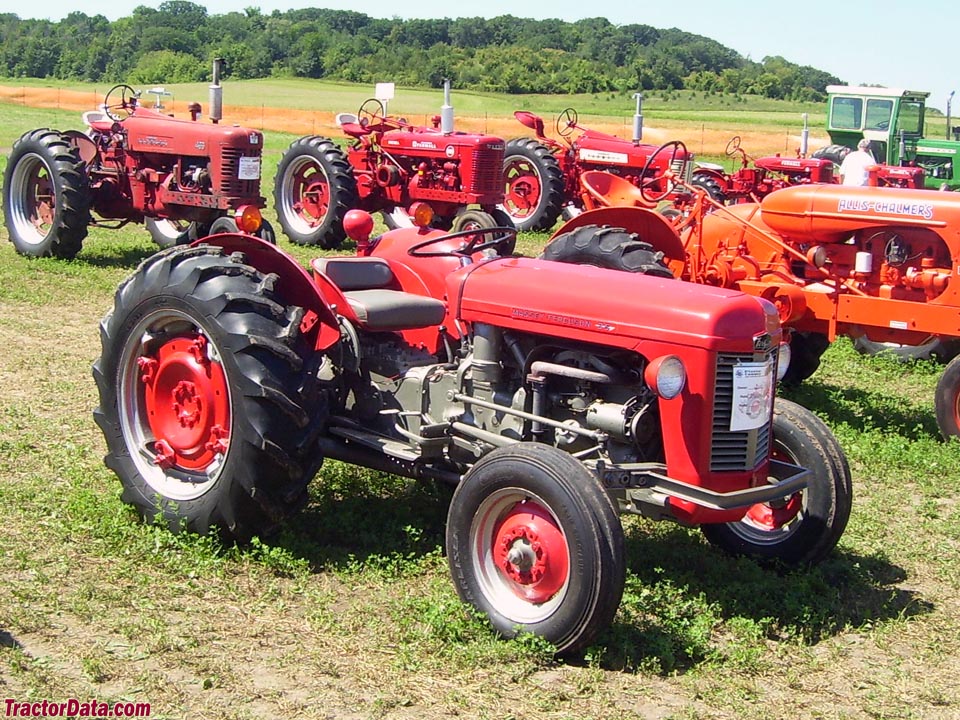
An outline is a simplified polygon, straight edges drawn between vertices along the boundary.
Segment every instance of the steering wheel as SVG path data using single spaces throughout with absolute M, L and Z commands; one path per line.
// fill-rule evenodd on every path
M 103 109 L 106 115 L 112 120 L 116 122 L 121 122 L 132 115 L 137 103 L 140 93 L 127 84 L 118 84 L 111 88 L 106 94 L 104 100 Z M 114 96 L 119 93 L 119 101 L 115 98 L 111 104 L 111 96 Z
M 427 239 L 411 246 L 407 251 L 408 255 L 412 257 L 470 257 L 480 251 L 491 248 L 497 248 L 499 255 L 504 256 L 512 254 L 516 243 L 517 229 L 507 227 L 493 227 L 491 228 L 472 228 Z M 454 250 L 423 251 L 428 247 L 459 238 L 469 238 L 466 243 Z M 496 236 L 488 240 L 481 239 L 492 235 Z
M 681 181 L 677 179 L 678 174 L 681 179 L 686 176 L 686 165 L 689 161 L 689 155 L 683 141 L 675 140 L 666 143 L 659 147 L 648 159 L 641 173 L 639 187 L 643 199 L 651 203 L 657 203 L 671 194 L 676 186 Z M 666 170 L 659 175 L 648 178 L 648 174 L 658 166 L 657 159 L 661 156 L 665 156 L 669 151 L 670 155 Z M 674 170 L 674 164 L 678 157 L 682 157 L 683 163 L 678 172 Z M 664 186 L 662 190 L 649 190 L 662 182 Z
M 556 121 L 556 129 L 558 134 L 562 137 L 567 137 L 573 133 L 578 121 L 578 113 L 574 108 L 568 107 L 559 114 Z
M 359 124 L 365 127 L 372 127 L 382 125 L 385 120 L 385 108 L 380 100 L 372 98 L 363 102 L 358 111 L 358 120 Z
M 725 153 L 728 156 L 733 156 L 739 152 L 741 144 L 741 136 L 733 136 L 726 146 Z

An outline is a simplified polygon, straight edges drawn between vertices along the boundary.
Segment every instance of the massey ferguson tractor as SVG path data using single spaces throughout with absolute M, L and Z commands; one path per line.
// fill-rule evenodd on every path
M 735 290 L 678 283 L 656 253 L 623 230 L 593 228 L 587 245 L 629 247 L 642 259 L 642 274 L 513 256 L 516 230 L 502 227 L 449 232 L 429 228 L 428 210 L 413 209 L 418 225 L 370 237 L 374 219 L 362 210 L 346 213 L 345 228 L 357 245 L 357 256 L 317 258 L 310 274 L 283 250 L 249 235 L 223 234 L 159 252 L 122 283 L 101 326 L 102 353 L 93 370 L 100 397 L 95 417 L 109 445 L 105 462 L 120 478 L 125 502 L 174 530 L 215 531 L 238 541 L 268 532 L 307 501 L 307 484 L 326 457 L 411 478 L 449 483 L 455 487 L 447 516 L 446 551 L 456 590 L 505 636 L 527 631 L 543 636 L 562 653 L 582 652 L 615 615 L 625 582 L 624 537 L 619 512 L 695 525 L 720 549 L 784 566 L 814 563 L 831 551 L 844 529 L 851 507 L 851 480 L 844 453 L 826 426 L 807 410 L 773 396 L 787 357 L 775 305 Z
M 217 61 L 210 90 L 210 124 L 198 123 L 201 107 L 195 102 L 189 106 L 191 120 L 177 119 L 160 111 L 162 92 L 158 88 L 156 109 L 140 103 L 140 93 L 127 85 L 117 85 L 107 92 L 101 109 L 84 113 L 86 132 L 43 129 L 28 131 L 14 143 L 4 174 L 3 207 L 8 235 L 20 254 L 71 259 L 80 251 L 90 226 L 115 229 L 132 222 L 145 224 L 156 243 L 162 247 L 191 241 L 208 233 L 245 231 L 273 240 L 273 230 L 260 214 L 266 200 L 259 195 L 263 135 L 257 130 L 219 124 L 223 99 Z
M 389 227 L 412 226 L 408 209 L 415 203 L 428 203 L 437 226 L 455 230 L 511 224 L 508 217 L 497 207 L 504 201 L 500 179 L 505 141 L 498 137 L 454 131 L 449 81 L 444 83 L 445 100 L 440 115 L 434 118 L 433 127 L 415 127 L 402 118 L 388 116 L 382 101 L 373 98 L 364 102 L 356 115 L 344 113 L 337 117 L 341 129 L 352 141 L 346 153 L 328 137 L 306 136 L 294 141 L 283 155 L 277 170 L 274 192 L 275 206 L 284 234 L 294 243 L 337 248 L 346 237 L 343 221 L 348 210 L 355 208 L 381 213 Z
M 590 206 L 589 198 L 584 198 L 580 175 L 589 171 L 603 171 L 622 177 L 636 186 L 647 185 L 652 193 L 668 193 L 678 186 L 675 182 L 663 186 L 667 177 L 689 179 L 693 158 L 680 143 L 668 143 L 660 147 L 641 143 L 643 121 L 641 109 L 642 97 L 637 93 L 632 140 L 586 128 L 579 124 L 577 111 L 570 107 L 560 113 L 555 123 L 556 131 L 562 140 L 556 140 L 545 135 L 543 118 L 526 111 L 517 111 L 513 114 L 519 122 L 535 132 L 536 137 L 509 140 L 506 147 L 503 170 L 504 195 L 503 206 L 517 228 L 522 231 L 551 229 L 560 217 L 569 219 Z
M 544 258 L 634 271 L 643 264 L 632 256 L 633 244 L 593 246 L 584 238 L 600 225 L 638 228 L 638 238 L 662 252 L 674 276 L 695 283 L 740 290 L 776 303 L 783 323 L 792 329 L 792 359 L 785 380 L 797 383 L 814 373 L 829 342 L 843 334 L 877 347 L 902 347 L 906 356 L 937 355 L 948 361 L 960 347 L 960 202 L 955 193 L 887 187 L 855 187 L 827 184 L 794 186 L 774 191 L 758 202 L 722 206 L 701 189 L 693 209 L 672 224 L 657 213 L 624 200 L 624 192 L 611 186 L 609 206 L 584 214 L 561 228 L 544 250 Z M 960 436 L 960 358 L 951 360 L 938 381 L 934 403 L 938 426 L 945 437 Z

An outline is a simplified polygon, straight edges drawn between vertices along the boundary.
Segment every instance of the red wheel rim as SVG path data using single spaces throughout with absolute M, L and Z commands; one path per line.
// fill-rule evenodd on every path
M 550 600 L 565 586 L 569 573 L 569 553 L 564 535 L 547 510 L 535 502 L 520 502 L 512 507 L 494 529 L 492 545 L 493 560 L 503 579 L 518 596 L 532 603 L 541 604 Z
M 165 341 L 154 353 L 138 357 L 146 420 L 155 439 L 156 464 L 162 467 L 177 467 L 192 471 L 204 470 L 226 453 L 230 431 L 230 403 L 227 382 L 221 365 L 209 359 L 206 339 L 197 333 Z
M 534 212 L 540 202 L 542 185 L 535 167 L 528 161 L 522 158 L 513 158 L 507 162 L 504 172 L 504 176 L 506 181 L 504 203 L 507 212 L 514 218 L 526 218 Z

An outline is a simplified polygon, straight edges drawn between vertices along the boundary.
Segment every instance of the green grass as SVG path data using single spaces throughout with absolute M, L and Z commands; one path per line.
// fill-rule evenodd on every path
M 101 463 L 106 447 L 90 416 L 97 399 L 89 368 L 99 353 L 98 320 L 110 309 L 115 286 L 156 249 L 142 227 L 93 231 L 75 261 L 31 260 L 17 255 L 0 230 L 0 606 L 0 683 L 5 697 L 149 701 L 153 717 L 237 719 L 285 716 L 308 718 L 672 718 L 680 720 L 715 718 L 952 718 L 960 715 L 960 504 L 957 489 L 960 443 L 940 440 L 930 406 L 940 366 L 860 357 L 846 339 L 832 345 L 815 377 L 789 395 L 827 420 L 847 453 L 854 477 L 854 511 L 836 553 L 817 568 L 777 573 L 715 551 L 691 528 L 626 518 L 628 576 L 624 599 L 614 623 L 580 662 L 563 663 L 536 637 L 499 641 L 482 620 L 457 603 L 442 550 L 447 490 L 334 462 L 327 463 L 311 486 L 310 504 L 276 537 L 240 548 L 142 523 L 119 498 L 119 482 Z M 74 113 L 37 111 L 0 103 L 0 145 L 7 147 L 27 128 L 76 126 Z M 267 135 L 264 187 L 269 189 L 279 156 L 292 137 Z M 523 252 L 537 253 L 548 236 L 529 232 L 520 239 Z M 281 241 L 304 264 L 317 252 Z

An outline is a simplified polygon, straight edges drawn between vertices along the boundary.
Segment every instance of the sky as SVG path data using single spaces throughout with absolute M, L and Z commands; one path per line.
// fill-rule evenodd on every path
M 676 28 L 713 39 L 755 61 L 777 54 L 794 63 L 812 66 L 830 73 L 849 84 L 873 84 L 931 92 L 928 104 L 945 112 L 950 92 L 960 90 L 955 33 L 960 24 L 960 4 L 950 0 L 924 0 L 915 4 L 901 0 L 799 0 L 789 4 L 772 0 L 685 0 L 679 3 L 620 0 L 593 7 L 583 0 L 558 0 L 531 3 L 503 0 L 485 0 L 481 3 L 453 3 L 448 0 L 408 0 L 404 2 L 372 0 L 190 0 L 214 15 L 256 7 L 265 13 L 310 7 L 352 10 L 379 18 L 493 17 L 503 15 L 537 19 L 556 18 L 570 22 L 589 17 L 606 17 L 613 25 L 644 24 L 659 28 Z M 0 12 L 17 14 L 21 18 L 45 18 L 57 21 L 78 8 L 78 0 L 46 0 L 30 8 L 8 0 L 0 0 Z M 143 0 L 126 3 L 85 0 L 81 10 L 89 15 L 101 14 L 112 20 L 129 15 L 138 4 L 156 8 L 163 0 Z M 960 93 L 951 114 L 960 116 Z

